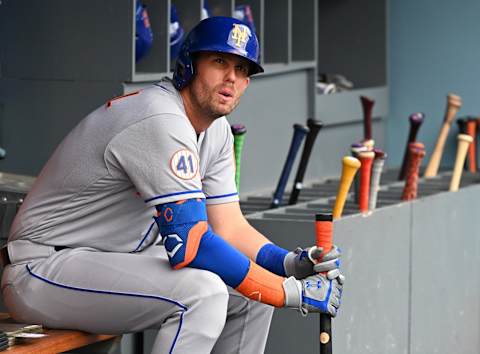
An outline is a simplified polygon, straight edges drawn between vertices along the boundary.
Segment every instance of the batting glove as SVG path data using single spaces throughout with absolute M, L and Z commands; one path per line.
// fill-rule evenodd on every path
M 334 279 L 340 274 L 338 270 L 340 263 L 341 250 L 334 245 L 329 253 L 323 254 L 323 248 L 315 246 L 304 249 L 298 248 L 288 253 L 284 260 L 284 265 L 285 273 L 287 277 L 293 276 L 297 279 L 302 279 L 314 274 L 322 272 L 329 273 L 328 278 Z
M 310 312 L 327 314 L 335 318 L 340 306 L 343 287 L 343 283 L 340 282 L 338 277 L 331 280 L 320 274 L 315 274 L 298 281 L 293 277 L 289 277 L 284 281 L 283 286 L 285 293 L 285 307 L 298 309 L 301 314 L 305 315 Z

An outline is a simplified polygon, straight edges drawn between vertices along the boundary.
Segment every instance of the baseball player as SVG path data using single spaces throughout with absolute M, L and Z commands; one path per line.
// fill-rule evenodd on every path
M 336 247 L 325 255 L 316 246 L 289 252 L 274 244 L 248 224 L 240 211 L 234 179 L 233 138 L 225 116 L 236 107 L 252 76 L 263 71 L 259 63 L 259 46 L 255 34 L 241 21 L 226 17 L 213 17 L 202 21 L 189 33 L 180 51 L 172 80 L 166 78 L 144 90 L 113 99 L 92 112 L 75 127 L 59 146 L 44 167 L 18 213 L 13 224 L 7 246 L 10 265 L 6 266 L 2 280 L 4 302 L 15 319 L 21 322 L 40 323 L 48 327 L 76 329 L 89 332 L 118 334 L 153 329 L 159 330 L 153 345 L 153 353 L 263 353 L 274 307 L 296 308 L 300 313 L 319 312 L 335 316 L 340 303 L 343 280 L 339 270 L 339 252 Z

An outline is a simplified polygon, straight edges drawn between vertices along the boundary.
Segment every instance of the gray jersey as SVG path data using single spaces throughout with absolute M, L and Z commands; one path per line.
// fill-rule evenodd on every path
M 102 250 L 124 252 L 139 251 L 156 241 L 159 229 L 154 221 L 155 205 L 190 198 L 206 198 L 207 203 L 221 203 L 238 201 L 234 178 L 233 138 L 226 117 L 219 118 L 204 132 L 198 136 L 185 113 L 181 96 L 166 79 L 140 92 L 115 99 L 91 113 L 67 136 L 45 166 L 15 219 L 10 234 L 9 241 L 26 240 L 53 246 L 87 246 Z

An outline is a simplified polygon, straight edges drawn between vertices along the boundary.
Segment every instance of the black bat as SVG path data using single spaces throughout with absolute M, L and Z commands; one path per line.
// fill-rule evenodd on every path
M 278 208 L 281 204 L 285 188 L 296 156 L 298 152 L 300 146 L 305 136 L 309 132 L 309 128 L 307 126 L 299 124 L 294 124 L 294 133 L 288 153 L 284 166 L 281 173 L 280 178 L 275 191 L 273 197 L 270 208 Z
M 303 150 L 292 190 L 290 195 L 289 204 L 290 205 L 296 204 L 298 200 L 298 197 L 303 186 L 302 184 L 307 167 L 314 144 L 317 136 L 323 125 L 321 121 L 310 118 L 307 121 L 307 125 L 310 130 L 306 138 Z

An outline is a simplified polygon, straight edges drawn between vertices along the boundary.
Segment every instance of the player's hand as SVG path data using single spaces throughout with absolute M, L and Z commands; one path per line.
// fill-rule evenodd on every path
M 298 248 L 295 250 L 288 253 L 284 261 L 284 267 L 287 277 L 293 276 L 297 279 L 302 279 L 310 275 L 321 272 L 325 272 L 328 273 L 338 268 L 340 264 L 340 260 L 339 260 L 341 253 L 337 246 L 333 246 L 330 252 L 323 254 L 323 249 L 320 247 L 314 246 L 304 249 Z M 332 279 L 336 276 L 328 277 Z
M 284 281 L 283 286 L 285 293 L 285 307 L 296 308 L 304 315 L 310 312 L 321 313 L 335 317 L 340 306 L 343 284 L 336 278 L 331 280 L 320 274 L 315 274 L 301 280 L 297 280 L 293 277 L 288 278 Z

